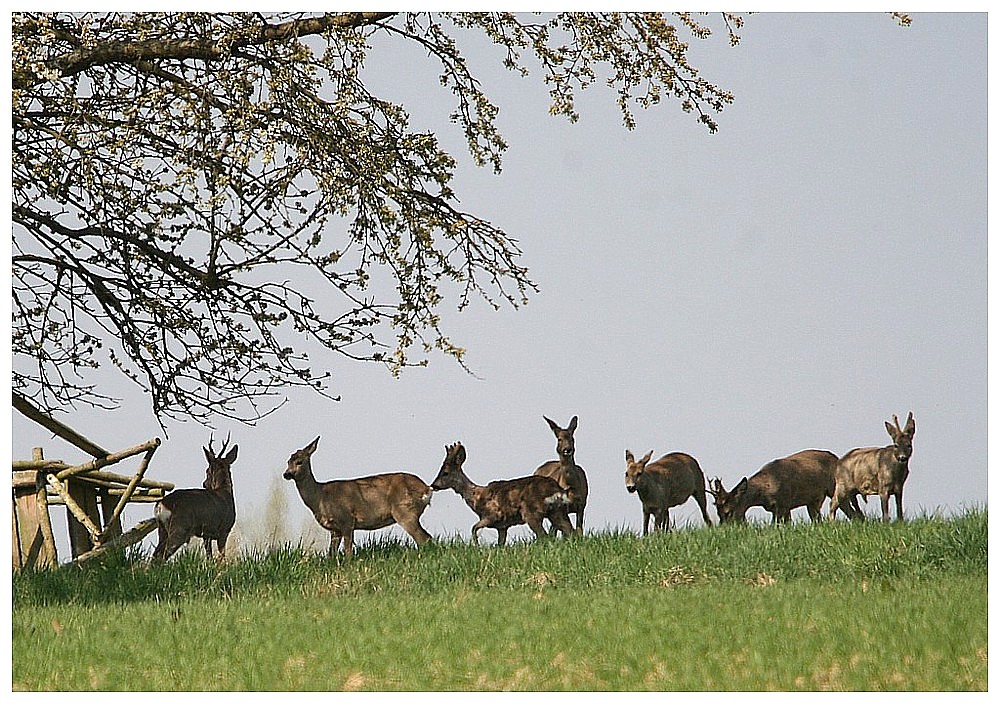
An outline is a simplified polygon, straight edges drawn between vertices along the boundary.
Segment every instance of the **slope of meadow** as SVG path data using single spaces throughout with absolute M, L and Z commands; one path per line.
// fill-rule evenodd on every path
M 643 538 L 627 533 L 601 533 L 571 540 L 477 548 L 455 539 L 416 549 L 390 541 L 371 541 L 347 564 L 292 547 L 243 554 L 219 566 L 192 550 L 165 565 L 151 566 L 138 554 L 113 556 L 101 563 L 13 576 L 12 681 L 16 690 L 985 690 L 987 684 L 987 511 L 975 509 L 955 518 L 921 518 L 903 523 L 757 525 L 685 530 Z

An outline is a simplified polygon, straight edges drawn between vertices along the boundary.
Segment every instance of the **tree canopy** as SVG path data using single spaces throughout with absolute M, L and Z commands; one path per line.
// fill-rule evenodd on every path
M 460 38 L 479 32 L 500 47 L 505 66 L 521 75 L 542 77 L 551 95 L 550 113 L 576 120 L 576 93 L 598 82 L 612 89 L 626 127 L 634 126 L 635 111 L 671 98 L 713 132 L 715 116 L 733 96 L 705 79 L 686 61 L 690 40 L 710 37 L 709 18 L 655 13 L 452 14 L 354 13 L 213 14 L 209 13 L 14 14 L 12 32 L 12 305 L 13 389 L 50 411 L 78 405 L 115 406 L 98 372 L 111 365 L 149 392 L 155 417 L 228 418 L 251 421 L 279 406 L 289 386 L 305 386 L 333 396 L 330 355 L 384 364 L 395 373 L 437 351 L 461 360 L 463 352 L 442 329 L 439 312 L 446 301 L 461 308 L 477 297 L 495 306 L 523 304 L 534 289 L 516 239 L 497 225 L 462 210 L 452 184 L 457 162 L 434 134 L 411 129 L 407 108 L 373 94 L 365 84 L 365 66 L 380 61 L 374 40 L 415 42 L 438 67 L 441 82 L 453 95 L 448 117 L 463 133 L 475 164 L 500 171 L 506 144 L 496 125 L 497 108 L 465 59 Z M 725 14 L 713 19 L 718 33 L 735 45 L 741 17 Z

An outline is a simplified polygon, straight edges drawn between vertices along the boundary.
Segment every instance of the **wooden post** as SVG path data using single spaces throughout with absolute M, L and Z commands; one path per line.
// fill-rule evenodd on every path
M 45 484 L 43 472 L 37 471 L 16 472 L 13 484 L 12 538 L 13 536 L 12 555 L 13 569 L 18 570 L 32 568 L 40 569 L 55 565 L 57 561 L 56 549 L 48 513 Z M 33 458 L 42 462 L 43 454 L 42 448 L 33 448 Z

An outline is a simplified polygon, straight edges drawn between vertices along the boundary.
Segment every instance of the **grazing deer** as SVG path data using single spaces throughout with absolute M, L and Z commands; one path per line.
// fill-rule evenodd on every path
M 565 536 L 573 532 L 567 510 L 570 501 L 567 493 L 553 478 L 535 475 L 509 480 L 496 480 L 485 486 L 476 485 L 465 475 L 462 466 L 466 458 L 466 451 L 460 442 L 445 448 L 446 455 L 439 473 L 430 486 L 435 490 L 454 489 L 481 519 L 472 526 L 472 542 L 478 545 L 478 531 L 484 527 L 496 529 L 498 533 L 497 546 L 505 546 L 508 528 L 526 523 L 539 538 L 547 537 L 542 518 L 549 518 L 553 527 L 553 536 L 558 529 Z
M 720 523 L 745 522 L 747 509 L 759 505 L 772 514 L 772 523 L 791 521 L 791 509 L 805 505 L 812 521 L 819 521 L 821 508 L 825 499 L 834 495 L 834 474 L 838 458 L 830 451 L 809 449 L 769 462 L 750 478 L 745 477 L 728 493 L 718 478 L 712 480 L 710 492 L 713 496 Z
M 237 456 L 238 446 L 234 446 L 228 454 L 224 456 L 229 437 L 217 455 L 212 448 L 211 438 L 208 447 L 203 449 L 208 465 L 202 489 L 181 489 L 173 491 L 157 502 L 154 508 L 154 516 L 157 522 L 158 542 L 152 556 L 153 561 L 159 562 L 167 560 L 193 537 L 199 537 L 203 539 L 206 552 L 209 558 L 213 557 L 212 540 L 217 543 L 220 559 L 224 558 L 227 539 L 235 523 L 236 514 L 231 473 L 231 467 Z
M 856 500 L 859 495 L 865 498 L 869 495 L 879 494 L 883 521 L 889 521 L 889 496 L 895 496 L 897 521 L 903 519 L 902 497 L 904 484 L 909 472 L 908 463 L 913 451 L 912 442 L 915 431 L 915 423 L 911 411 L 904 428 L 900 428 L 898 417 L 893 415 L 893 424 L 885 422 L 886 429 L 894 443 L 880 448 L 860 448 L 851 450 L 841 458 L 837 465 L 835 475 L 835 491 L 831 500 L 830 520 L 834 519 L 838 506 L 852 519 L 861 519 L 865 516 L 858 507 Z
M 286 480 L 294 480 L 300 496 L 319 524 L 331 534 L 328 555 L 333 556 L 343 542 L 345 559 L 353 555 L 354 530 L 374 530 L 398 523 L 419 546 L 431 541 L 431 537 L 418 520 L 431 501 L 432 489 L 415 475 L 401 472 L 381 474 L 353 479 L 316 482 L 311 466 L 311 457 L 317 448 L 320 436 L 291 455 L 283 475 Z
M 625 454 L 626 466 L 625 483 L 628 493 L 638 493 L 643 508 L 643 536 L 647 535 L 650 516 L 654 518 L 654 531 L 669 531 L 669 508 L 683 504 L 693 496 L 699 506 L 706 525 L 712 524 L 707 512 L 704 475 L 696 460 L 689 455 L 679 452 L 669 453 L 650 464 L 652 450 L 637 461 L 632 452 L 626 449 Z
M 543 416 L 557 439 L 556 451 L 559 459 L 544 463 L 535 470 L 534 475 L 550 477 L 556 480 L 562 488 L 566 489 L 570 498 L 568 512 L 576 515 L 576 533 L 582 534 L 584 529 L 584 515 L 588 494 L 588 483 L 584 469 L 575 463 L 575 445 L 574 434 L 579 418 L 574 416 L 565 430 L 548 418 Z

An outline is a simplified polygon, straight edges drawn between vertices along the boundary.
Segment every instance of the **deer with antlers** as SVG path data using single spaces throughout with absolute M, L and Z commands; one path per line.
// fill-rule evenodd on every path
M 234 446 L 226 455 L 229 436 L 217 454 L 213 449 L 211 437 L 208 447 L 202 447 L 208 464 L 202 489 L 181 489 L 173 491 L 156 503 L 154 511 L 158 532 L 158 542 L 152 557 L 153 561 L 160 562 L 167 560 L 193 537 L 203 538 L 206 552 L 210 559 L 213 555 L 212 545 L 213 539 L 218 547 L 220 560 L 225 557 L 226 542 L 235 522 L 236 514 L 231 473 L 231 467 L 237 456 L 238 446 Z
M 863 513 L 856 508 L 856 497 L 879 494 L 883 521 L 890 521 L 889 503 L 891 497 L 895 496 L 896 520 L 903 520 L 902 496 L 904 483 L 909 473 L 908 465 L 913 449 L 912 442 L 915 431 L 915 422 L 910 411 L 905 426 L 901 427 L 897 416 L 893 415 L 893 425 L 885 421 L 885 427 L 893 443 L 884 447 L 852 449 L 838 461 L 835 475 L 836 485 L 830 508 L 830 520 L 834 519 L 838 507 L 852 519 L 864 518 Z

